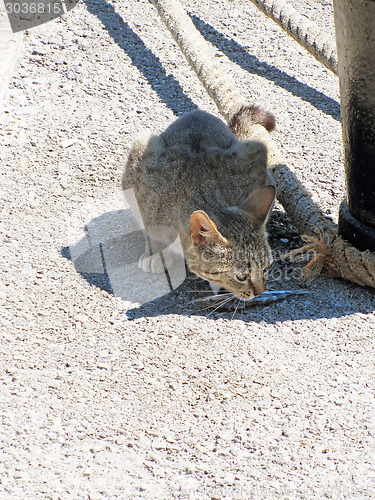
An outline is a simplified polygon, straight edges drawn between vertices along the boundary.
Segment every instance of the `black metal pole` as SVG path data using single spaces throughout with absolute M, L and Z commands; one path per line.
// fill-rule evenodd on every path
M 375 252 L 375 0 L 334 0 L 335 22 L 338 57 L 338 70 L 340 85 L 340 94 L 345 167 L 347 187 L 347 197 L 340 207 L 338 230 L 339 234 L 360 250 L 370 250 Z

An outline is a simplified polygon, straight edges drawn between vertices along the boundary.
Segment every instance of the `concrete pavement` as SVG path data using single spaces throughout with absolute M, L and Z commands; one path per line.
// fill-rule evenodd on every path
M 12 32 L 3 1 L 0 1 L 0 107 L 2 110 L 6 97 L 7 91 L 16 63 L 22 44 L 23 36 L 23 32 L 14 33 Z
M 9 88 L 6 109 L 1 115 L 0 226 L 0 499 L 154 499 L 229 498 L 238 499 L 375 498 L 374 345 L 374 292 L 323 275 L 307 288 L 308 295 L 243 312 L 206 310 L 197 302 L 207 295 L 207 284 L 190 276 L 174 291 L 140 306 L 137 300 L 152 287 L 135 277 L 138 252 L 143 252 L 143 241 L 135 239 L 130 260 L 125 253 L 129 233 L 138 237 L 120 190 L 121 173 L 133 136 L 144 128 L 159 133 L 179 114 L 197 106 L 214 114 L 217 110 L 166 31 L 149 0 L 85 0 L 65 16 L 31 30 L 24 40 Z M 296 173 L 326 213 L 335 220 L 344 189 L 338 80 L 247 1 L 184 0 L 184 5 L 199 20 L 203 33 L 217 48 L 217 56 L 247 96 L 275 114 L 279 123 L 273 137 L 292 163 Z M 295 231 L 280 207 L 276 207 L 269 232 L 277 256 L 297 246 Z M 303 262 L 278 264 L 267 289 L 295 289 L 304 286 L 296 272 Z M 333 21 L 326 5 L 299 0 L 301 8 L 323 26 Z

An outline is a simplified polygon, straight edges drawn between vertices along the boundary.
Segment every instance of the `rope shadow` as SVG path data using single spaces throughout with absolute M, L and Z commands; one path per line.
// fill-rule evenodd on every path
M 164 102 L 172 111 L 176 115 L 198 108 L 197 106 L 185 93 L 177 80 L 171 74 L 167 74 L 159 58 L 152 53 L 142 40 L 130 27 L 114 9 L 112 5 L 108 4 L 105 0 L 85 0 L 88 11 L 99 19 L 109 34 L 122 50 L 128 55 L 131 60 L 133 65 L 140 71 L 147 80 L 152 89 L 156 92 L 162 102 Z
M 230 60 L 248 72 L 262 77 L 273 82 L 278 86 L 286 90 L 295 96 L 309 103 L 325 114 L 331 116 L 337 121 L 341 121 L 340 106 L 338 102 L 306 84 L 302 83 L 294 77 L 265 62 L 260 61 L 256 56 L 250 54 L 238 43 L 232 39 L 229 39 L 224 35 L 195 15 L 189 14 L 195 26 L 205 39 L 226 55 Z

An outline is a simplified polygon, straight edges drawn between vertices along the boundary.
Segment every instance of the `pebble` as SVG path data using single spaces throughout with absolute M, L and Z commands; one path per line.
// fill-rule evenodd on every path
M 117 436 L 115 440 L 116 444 L 120 445 L 118 446 L 123 446 L 126 442 L 127 444 L 127 439 L 123 436 Z
M 61 146 L 64 150 L 65 149 L 77 143 L 78 141 L 78 139 L 76 138 L 70 138 L 72 139 L 67 139 L 61 142 Z

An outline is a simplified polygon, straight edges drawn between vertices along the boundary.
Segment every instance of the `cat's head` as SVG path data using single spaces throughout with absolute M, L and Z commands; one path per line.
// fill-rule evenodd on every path
M 262 293 L 265 289 L 265 283 L 268 270 L 272 262 L 272 258 L 265 231 L 265 223 L 274 203 L 276 192 L 274 186 L 268 185 L 255 189 L 246 200 L 237 207 L 232 207 L 222 212 L 217 220 L 217 224 L 202 210 L 195 211 L 191 216 L 190 227 L 191 244 L 186 256 L 187 263 L 191 271 L 203 279 L 216 283 L 241 299 L 248 300 Z

